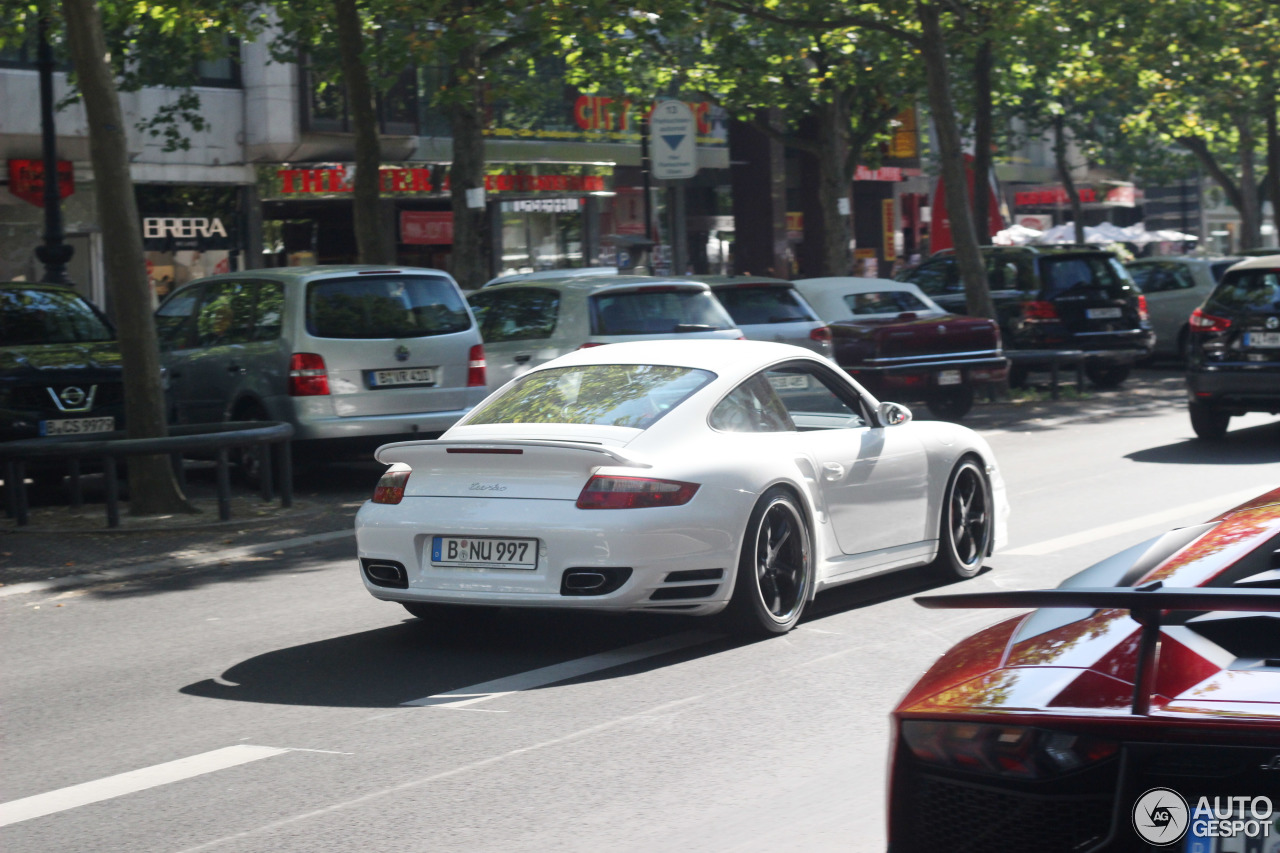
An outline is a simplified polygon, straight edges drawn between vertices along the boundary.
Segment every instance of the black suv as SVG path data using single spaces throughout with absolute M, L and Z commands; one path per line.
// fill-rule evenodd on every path
M 1219 439 L 1226 433 L 1231 416 L 1248 412 L 1280 413 L 1280 254 L 1243 261 L 1231 267 L 1201 307 L 1196 309 L 1190 317 L 1187 381 L 1190 417 L 1194 431 L 1202 439 Z
M 124 403 L 122 365 L 114 330 L 104 315 L 70 288 L 57 285 L 17 282 L 0 284 L 0 441 L 104 433 L 123 428 Z
M 1115 388 L 1127 378 L 1134 362 L 1150 356 L 1156 340 L 1147 316 L 1145 300 L 1118 259 L 1110 252 L 1088 247 L 982 247 L 982 252 L 1006 354 L 1010 359 L 1010 385 L 1024 385 L 1028 370 L 1048 368 L 1052 351 L 1083 351 L 1087 376 L 1099 388 Z M 914 283 L 946 309 L 965 314 L 965 292 L 953 251 L 943 250 L 916 267 L 899 274 L 898 279 Z

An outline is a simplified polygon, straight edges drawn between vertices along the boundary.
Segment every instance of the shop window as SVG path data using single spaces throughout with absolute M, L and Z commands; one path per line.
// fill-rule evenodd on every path
M 213 58 L 197 60 L 195 64 L 195 85 L 211 87 L 236 88 L 241 87 L 241 72 L 239 54 L 239 40 L 223 35 L 222 42 L 222 55 Z

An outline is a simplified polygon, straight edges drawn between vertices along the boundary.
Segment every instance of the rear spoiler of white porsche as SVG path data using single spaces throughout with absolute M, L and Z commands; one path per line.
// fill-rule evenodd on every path
M 650 464 L 625 455 L 614 448 L 588 442 L 538 439 L 508 440 L 483 440 L 437 439 L 402 442 L 381 446 L 375 454 L 377 460 L 386 464 L 405 461 L 403 450 L 414 448 L 444 448 L 446 452 L 459 453 L 514 453 L 523 448 L 542 448 L 559 449 L 597 454 L 602 457 L 599 464 L 638 468 L 651 468 Z
M 1232 588 L 1164 588 L 1159 580 L 1139 587 L 1065 588 L 1038 590 L 1012 590 L 936 596 L 921 596 L 914 599 L 919 605 L 934 609 L 997 608 L 1074 608 L 1127 610 L 1142 627 L 1131 712 L 1136 715 L 1148 715 L 1156 675 L 1154 663 L 1160 636 L 1161 623 L 1165 613 L 1195 611 L 1280 612 L 1280 591 Z

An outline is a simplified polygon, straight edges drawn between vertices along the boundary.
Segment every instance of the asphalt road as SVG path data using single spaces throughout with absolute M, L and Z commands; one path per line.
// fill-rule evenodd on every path
M 714 625 L 692 620 L 527 613 L 479 620 L 460 633 L 441 635 L 363 592 L 353 568 L 353 541 L 344 539 L 175 576 L 0 598 L 3 632 L 0 791 L 0 846 L 8 853 L 35 851 L 290 851 L 816 851 L 882 851 L 887 714 L 918 673 L 955 641 L 1001 616 L 994 612 L 924 611 L 909 596 L 936 586 L 926 572 L 913 570 L 822 594 L 797 630 L 783 638 L 745 644 L 714 633 Z M 1082 567 L 1169 527 L 1200 521 L 1280 482 L 1280 422 L 1259 415 L 1241 419 L 1220 448 L 1193 442 L 1184 411 L 1172 407 L 988 433 L 1005 473 L 1014 510 L 1011 545 L 963 590 L 1049 586 Z

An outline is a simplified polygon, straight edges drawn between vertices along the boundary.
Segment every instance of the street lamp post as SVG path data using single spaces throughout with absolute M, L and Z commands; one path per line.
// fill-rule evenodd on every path
M 64 237 L 61 210 L 61 200 L 57 168 L 56 133 L 54 121 L 53 78 L 54 60 L 49 38 L 49 12 L 43 10 L 38 22 L 37 66 L 39 77 L 42 136 L 43 176 L 43 194 L 45 221 L 44 243 L 35 250 L 36 257 L 45 267 L 43 282 L 70 284 L 67 272 L 67 265 L 75 250 L 62 241 Z

